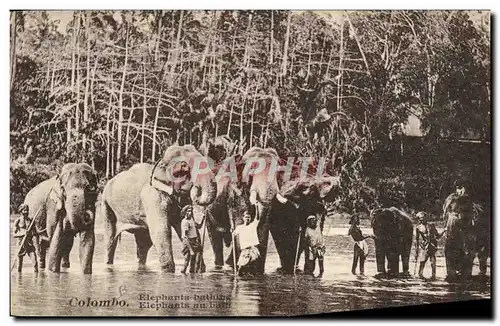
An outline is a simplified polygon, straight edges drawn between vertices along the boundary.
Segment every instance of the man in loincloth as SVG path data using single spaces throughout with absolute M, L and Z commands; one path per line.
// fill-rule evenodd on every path
M 189 265 L 191 274 L 195 273 L 196 262 L 198 258 L 202 253 L 202 247 L 199 233 L 198 229 L 202 227 L 205 216 L 200 223 L 196 223 L 193 217 L 193 209 L 191 205 L 187 205 L 181 209 L 181 219 L 182 217 L 181 227 L 182 241 L 184 245 L 182 253 L 185 257 L 185 261 L 183 269 L 180 271 L 185 274 Z
M 354 253 L 353 258 L 353 262 L 351 271 L 355 276 L 357 267 L 359 259 L 359 267 L 360 275 L 364 275 L 364 263 L 366 258 L 368 254 L 368 246 L 365 239 L 369 238 L 373 238 L 373 236 L 364 236 L 359 226 L 360 222 L 359 217 L 355 215 L 353 215 L 350 220 L 349 224 L 351 225 L 349 229 L 348 233 L 352 238 L 355 241 L 353 251 Z
M 14 225 L 14 236 L 17 240 L 18 245 L 19 249 L 18 260 L 18 272 L 22 272 L 23 262 L 24 255 L 28 255 L 32 261 L 35 273 L 38 271 L 37 257 L 33 240 L 37 241 L 37 238 L 34 239 L 34 233 L 31 229 L 27 235 L 28 229 L 32 221 L 29 216 L 29 207 L 25 204 L 21 204 L 18 209 L 21 216 L 15 220 Z M 26 237 L 24 244 L 22 244 L 24 237 Z M 22 248 L 19 247 L 22 245 Z
M 305 247 L 306 270 L 304 271 L 306 275 L 313 275 L 317 258 L 319 266 L 320 272 L 318 278 L 322 276 L 324 272 L 324 256 L 326 248 L 324 244 L 323 236 L 320 228 L 317 224 L 318 220 L 315 215 L 310 215 L 307 219 L 307 226 L 304 237 Z
M 253 222 L 251 222 L 251 217 L 249 213 L 245 211 L 243 218 L 244 223 L 237 226 L 233 232 L 233 236 L 234 238 L 238 237 L 239 246 L 241 250 L 240 254 L 238 258 L 237 265 L 238 269 L 242 267 L 247 265 L 256 260 L 260 257 L 260 253 L 257 247 L 259 243 L 257 231 L 257 227 L 260 219 L 255 218 Z
M 419 278 L 424 279 L 423 273 L 427 260 L 430 260 L 431 262 L 432 273 L 431 280 L 436 280 L 436 261 L 437 243 L 438 239 L 442 237 L 446 230 L 439 234 L 434 224 L 435 223 L 429 223 L 427 214 L 424 212 L 418 212 L 416 216 L 419 223 L 416 229 L 416 244 L 418 252 L 417 253 L 417 260 L 420 264 L 419 265 L 419 272 L 418 274 Z

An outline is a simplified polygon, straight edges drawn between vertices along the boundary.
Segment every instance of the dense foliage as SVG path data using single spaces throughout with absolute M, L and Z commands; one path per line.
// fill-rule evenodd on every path
M 484 141 L 490 140 L 490 18 L 488 14 L 462 11 L 314 12 L 266 11 L 83 11 L 71 13 L 73 19 L 65 26 L 55 19 L 57 12 L 11 12 L 11 205 L 17 205 L 30 188 L 66 161 L 86 161 L 98 171 L 103 182 L 135 162 L 154 162 L 172 143 L 200 145 L 204 134 L 210 137 L 227 135 L 247 148 L 254 145 L 273 147 L 282 155 L 327 156 L 329 173 L 342 175 L 342 187 L 333 205 L 339 209 L 365 211 L 376 202 L 393 202 L 401 206 L 409 200 L 406 193 L 414 187 L 415 172 L 403 167 L 405 139 L 397 127 L 406 122 L 410 111 L 418 107 L 427 135 L 422 141 L 431 147 L 445 139 L 456 139 L 472 135 Z M 429 162 L 425 175 L 439 183 L 443 168 Z M 415 202 L 425 206 L 442 199 L 426 191 Z M 449 180 L 465 170 L 455 169 Z M 402 164 L 386 164 L 389 157 Z M 437 156 L 448 158 L 446 152 L 439 152 Z

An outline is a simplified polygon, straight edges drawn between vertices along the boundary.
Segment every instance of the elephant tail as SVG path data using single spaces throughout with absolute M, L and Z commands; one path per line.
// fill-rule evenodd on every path
M 138 230 L 147 230 L 147 227 L 140 225 L 126 223 L 122 225 L 121 225 L 111 243 L 110 246 L 115 246 L 121 239 L 121 234 L 126 231 L 127 232 L 133 233 Z

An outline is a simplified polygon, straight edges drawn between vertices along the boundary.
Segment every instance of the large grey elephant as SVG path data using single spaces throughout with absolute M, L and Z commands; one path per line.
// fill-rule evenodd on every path
M 305 248 L 305 242 L 304 238 L 305 234 L 307 217 L 313 215 L 318 216 L 319 226 L 322 232 L 327 212 L 324 203 L 325 198 L 340 184 L 339 177 L 333 177 L 323 176 L 321 177 L 311 176 L 304 180 L 290 180 L 284 183 L 281 187 L 281 193 L 286 200 L 274 200 L 272 206 L 270 219 L 270 230 L 273 238 L 280 258 L 281 266 L 277 271 L 287 274 L 293 273 L 296 265 L 300 259 L 300 257 Z M 308 267 L 305 264 L 304 271 Z M 297 245 L 299 245 L 299 249 L 297 252 Z
M 217 188 L 213 174 L 210 169 L 206 169 L 208 162 L 193 146 L 189 145 L 182 146 L 172 145 L 166 151 L 163 157 L 154 166 L 150 164 L 136 164 L 128 170 L 117 175 L 108 182 L 103 192 L 102 201 L 102 217 L 105 223 L 105 230 L 107 242 L 106 259 L 107 264 L 113 264 L 116 246 L 117 222 L 123 223 L 122 228 L 118 234 L 122 231 L 127 231 L 134 234 L 136 242 L 138 263 L 143 266 L 146 262 L 148 252 L 153 244 L 157 251 L 160 264 L 163 271 L 170 272 L 175 272 L 172 247 L 172 227 L 181 238 L 181 225 L 180 212 L 182 207 L 187 204 L 192 204 L 196 206 L 207 206 L 215 200 Z M 205 167 L 204 171 L 197 169 Z
M 448 281 L 467 280 L 471 278 L 472 272 L 473 262 L 477 254 L 479 261 L 480 275 L 485 275 L 487 268 L 487 259 L 490 253 L 490 215 L 485 213 L 483 208 L 476 204 L 469 198 L 468 194 L 461 194 L 453 193 L 447 197 L 443 206 L 443 217 L 447 220 L 446 224 L 445 257 L 447 274 L 446 278 Z
M 68 163 L 63 167 L 58 175 L 40 183 L 27 194 L 24 202 L 29 208 L 31 216 L 39 212 L 35 226 L 37 233 L 42 233 L 46 229 L 49 242 L 43 241 L 35 244 L 40 268 L 45 268 L 46 250 L 48 246 L 48 270 L 59 273 L 62 261 L 62 267 L 70 267 L 69 256 L 76 233 L 80 235 L 80 250 L 79 254 L 81 267 L 85 274 L 92 274 L 92 264 L 95 241 L 94 229 L 95 207 L 97 196 L 97 177 L 95 172 L 89 165 L 82 163 Z
M 214 251 L 216 268 L 221 268 L 223 264 L 223 244 L 230 245 L 232 240 L 231 229 L 238 225 L 243 223 L 243 215 L 246 210 L 252 215 L 252 219 L 259 218 L 257 229 L 259 243 L 258 248 L 260 257 L 244 268 L 246 273 L 260 274 L 264 272 L 269 232 L 269 216 L 271 204 L 279 193 L 276 175 L 270 171 L 272 164 L 276 164 L 280 159 L 275 149 L 254 147 L 248 150 L 244 155 L 234 155 L 224 160 L 224 155 L 232 151 L 218 150 L 209 153 L 217 153 L 216 157 L 212 157 L 216 162 L 224 161 L 223 168 L 229 171 L 230 167 L 224 164 L 232 165 L 236 170 L 236 175 L 218 178 L 218 193 L 217 198 L 207 211 L 207 227 Z M 220 165 L 216 175 L 221 176 Z M 233 261 L 230 256 L 228 261 Z M 260 165 L 260 168 L 253 168 Z
M 413 236 L 413 223 L 411 217 L 404 212 L 394 207 L 388 208 L 379 208 L 372 210 L 370 215 L 371 219 L 371 224 L 375 237 L 375 242 L 377 269 L 377 277 L 399 277 L 399 262 L 401 257 L 403 272 L 402 277 L 409 277 L 409 262 Z M 386 258 L 388 268 L 386 272 L 385 264 Z

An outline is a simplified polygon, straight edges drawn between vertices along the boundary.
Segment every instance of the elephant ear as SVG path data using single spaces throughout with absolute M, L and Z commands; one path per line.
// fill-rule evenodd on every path
M 167 173 L 166 168 L 167 170 L 168 164 L 163 160 L 159 160 L 154 166 L 152 172 L 151 171 L 150 185 L 160 191 L 165 192 L 170 195 L 173 195 L 173 190 L 172 183 L 167 177 Z
M 150 184 L 152 186 L 160 191 L 166 192 L 167 194 L 172 195 L 174 191 L 172 178 L 171 180 L 170 176 L 171 172 L 166 169 L 172 169 L 172 160 L 178 160 L 178 158 L 182 158 L 191 167 L 192 162 L 191 158 L 196 155 L 202 155 L 191 145 L 183 145 L 185 146 L 172 145 L 166 150 L 162 159 L 156 162 L 151 173 Z
M 55 182 L 52 188 L 49 196 L 53 199 L 56 204 L 56 208 L 59 212 L 63 207 L 63 204 L 65 200 L 65 186 L 69 178 L 74 170 L 78 165 L 75 163 L 68 163 L 63 166 L 59 175 L 55 178 Z
M 81 163 L 80 166 L 82 171 L 85 175 L 87 179 L 88 183 L 87 188 L 87 192 L 89 200 L 90 203 L 94 203 L 96 202 L 99 190 L 98 187 L 99 181 L 97 172 L 89 165 L 85 163 Z

